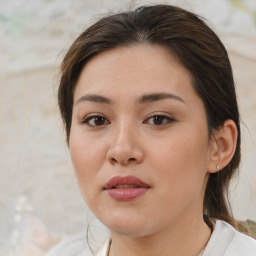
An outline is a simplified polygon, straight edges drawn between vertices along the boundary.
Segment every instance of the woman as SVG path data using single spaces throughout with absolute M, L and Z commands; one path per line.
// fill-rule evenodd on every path
M 168 5 L 157 5 L 138 8 L 134 11 L 112 15 L 102 19 L 83 32 L 75 41 L 64 58 L 61 68 L 62 73 L 58 95 L 60 111 L 64 122 L 69 147 L 74 168 L 83 197 L 97 218 L 110 229 L 110 239 L 99 252 L 98 256 L 155 255 L 212 255 L 217 256 L 256 255 L 256 241 L 238 232 L 228 204 L 227 189 L 230 181 L 240 161 L 240 125 L 232 70 L 226 50 L 216 34 L 196 15 L 180 8 Z

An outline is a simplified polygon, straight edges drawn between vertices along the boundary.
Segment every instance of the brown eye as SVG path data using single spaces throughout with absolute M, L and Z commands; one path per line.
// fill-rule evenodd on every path
M 155 115 L 151 117 L 146 120 L 146 124 L 147 123 L 151 125 L 159 126 L 168 124 L 174 121 L 175 120 L 167 116 L 163 115 Z
M 90 126 L 94 126 L 97 127 L 102 126 L 108 124 L 109 124 L 109 122 L 105 117 L 101 116 L 91 116 L 87 118 L 81 123 L 84 123 Z

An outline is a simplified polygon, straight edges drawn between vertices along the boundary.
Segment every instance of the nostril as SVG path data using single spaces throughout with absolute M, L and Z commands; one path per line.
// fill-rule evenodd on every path
M 126 164 L 125 165 L 132 162 L 136 162 L 136 158 L 129 158 L 125 160 L 126 159 L 121 159 L 119 160 L 113 157 L 111 159 L 111 163 L 114 164 L 118 163 L 118 162 L 122 164 Z
M 118 161 L 114 158 L 112 156 L 111 161 L 113 163 L 117 163 Z

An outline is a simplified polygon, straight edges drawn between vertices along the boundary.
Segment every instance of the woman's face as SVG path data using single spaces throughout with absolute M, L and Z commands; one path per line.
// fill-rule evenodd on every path
M 209 140 L 205 109 L 201 100 L 193 89 L 189 72 L 169 55 L 166 50 L 159 46 L 139 45 L 114 49 L 100 54 L 89 61 L 83 69 L 80 76 L 75 89 L 72 121 L 69 145 L 74 168 L 83 197 L 95 215 L 107 226 L 113 231 L 128 236 L 142 236 L 155 233 L 177 224 L 181 221 L 190 221 L 196 216 L 202 216 L 202 206 L 208 171 L 211 160 L 211 145 Z

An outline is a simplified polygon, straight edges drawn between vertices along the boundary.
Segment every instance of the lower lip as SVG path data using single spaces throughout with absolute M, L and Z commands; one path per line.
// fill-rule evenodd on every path
M 116 200 L 121 201 L 129 201 L 137 198 L 141 196 L 146 192 L 147 192 L 148 188 L 144 187 L 138 187 L 138 188 L 120 189 L 108 189 L 106 190 L 110 197 L 111 197 Z

